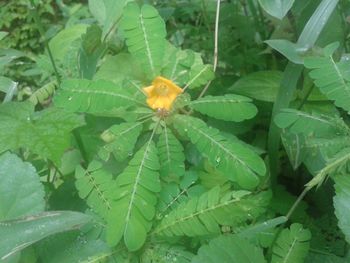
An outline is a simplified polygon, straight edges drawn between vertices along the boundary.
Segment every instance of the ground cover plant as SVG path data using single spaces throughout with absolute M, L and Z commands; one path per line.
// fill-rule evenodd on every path
M 230 1 L 201 0 L 167 1 L 105 0 L 75 1 L 31 0 L 0 3 L 0 77 L 0 262 L 230 262 L 249 263 L 350 262 L 349 246 L 350 238 L 350 136 L 349 115 L 350 109 L 349 0 L 252 0 Z

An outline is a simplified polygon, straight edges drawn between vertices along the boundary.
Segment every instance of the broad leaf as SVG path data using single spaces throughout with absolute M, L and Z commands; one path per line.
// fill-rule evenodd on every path
M 266 43 L 272 48 L 276 50 L 292 62 L 296 64 L 303 64 L 303 59 L 302 54 L 308 50 L 304 49 L 301 45 L 293 43 L 288 40 L 282 39 L 272 39 L 270 40 L 266 40 L 265 43 Z
M 263 213 L 270 199 L 270 195 L 266 192 L 254 195 L 246 191 L 241 191 L 229 192 L 222 196 L 220 187 L 216 187 L 198 197 L 193 197 L 186 202 L 182 203 L 168 214 L 155 229 L 153 233 L 157 235 L 166 236 L 187 236 L 191 237 L 212 234 L 217 234 L 221 232 L 220 225 L 236 226 L 246 221 L 257 217 Z
M 102 39 L 105 39 L 107 36 L 109 34 L 115 30 L 121 19 L 123 13 L 124 7 L 127 3 L 132 0 L 117 0 L 119 1 L 111 0 L 89 0 L 89 7 L 90 11 L 94 16 L 99 23 L 103 26 L 103 30 Z
M 291 8 L 294 2 L 294 0 L 259 0 L 260 5 L 262 6 L 264 10 L 272 16 L 273 16 L 279 19 L 282 19 L 287 13 Z
M 36 249 L 42 262 L 49 263 L 76 262 L 82 262 L 87 263 L 98 262 L 109 257 L 113 254 L 113 251 L 108 247 L 106 243 L 99 239 L 95 239 L 95 235 L 90 237 L 81 232 L 76 231 L 72 232 L 68 232 L 62 233 L 46 238 L 39 243 Z
M 160 167 L 157 153 L 157 149 L 151 139 L 134 155 L 134 156 L 125 170 L 117 177 L 116 181 L 119 188 L 114 191 L 115 204 L 108 218 L 107 231 L 107 240 L 110 245 L 116 245 L 124 235 L 124 241 L 127 248 L 132 251 L 138 250 L 145 242 L 147 233 L 150 229 L 152 225 L 152 220 L 155 215 L 155 206 L 157 202 L 157 198 L 155 194 L 160 191 L 159 169 Z
M 88 26 L 87 24 L 77 24 L 70 27 L 64 29 L 57 34 L 50 40 L 49 44 L 53 57 L 57 60 L 61 60 L 66 56 L 74 42 L 74 41 L 78 39 L 85 33 Z
M 124 31 L 127 46 L 129 51 L 141 64 L 144 70 L 147 74 L 149 80 L 151 80 L 159 74 L 163 61 L 164 52 L 166 45 L 165 39 L 166 35 L 165 24 L 155 8 L 149 5 L 143 5 L 141 10 L 137 3 L 129 3 L 124 10 L 124 16 L 121 23 L 121 27 Z
M 259 72 L 254 72 L 245 76 L 241 78 L 236 82 L 234 84 L 229 90 L 235 93 L 243 95 L 258 100 L 270 102 L 274 102 L 277 96 L 278 89 L 281 83 L 282 79 L 282 72 L 278 71 L 257 71 Z
M 273 247 L 272 263 L 298 263 L 298 262 L 302 263 L 307 255 L 310 245 L 309 243 L 311 238 L 311 234 L 308 229 L 304 229 L 302 225 L 298 223 L 293 223 L 289 229 L 284 229 L 280 234 L 277 239 L 275 244 Z
M 257 109 L 254 104 L 251 104 L 252 100 L 246 97 L 238 95 L 230 94 L 222 96 L 206 96 L 191 102 L 190 107 L 204 114 L 217 119 L 228 121 L 232 121 L 239 122 L 244 120 L 253 118 L 257 113 Z
M 349 222 L 350 214 L 350 202 L 349 204 L 350 196 L 350 179 L 349 174 L 340 174 L 334 177 L 335 184 L 336 194 L 333 199 L 335 211 L 336 217 L 337 215 L 339 228 L 341 229 L 345 236 L 346 241 L 350 244 L 350 220 Z
M 192 263 L 216 263 L 220 262 L 241 263 L 265 263 L 266 261 L 264 258 L 262 249 L 250 243 L 246 240 L 233 235 L 228 235 L 226 236 L 221 236 L 210 241 L 209 244 L 201 246 L 198 252 L 198 255 L 193 258 Z
M 36 172 L 35 168 L 29 163 L 24 162 L 14 154 L 6 153 L 0 155 L 0 220 L 6 220 L 37 213 L 44 211 L 45 204 L 44 197 L 44 190 L 43 186 L 40 182 L 40 178 Z
M 65 108 L 67 110 L 74 112 L 104 113 L 115 108 L 128 107 L 138 105 L 144 105 L 144 103 L 139 101 L 131 96 L 128 92 L 121 88 L 121 84 L 118 85 L 112 82 L 102 80 L 92 81 L 80 79 L 70 79 L 63 82 L 58 90 L 57 94 L 54 97 L 54 102 L 56 106 Z
M 2 221 L 0 224 L 0 259 L 3 260 L 15 253 L 48 236 L 58 233 L 76 229 L 87 223 L 91 220 L 91 217 L 81 213 L 68 211 L 53 211 L 51 212 L 47 212 L 33 216 L 30 216 L 19 219 L 7 221 Z
M 30 103 L 24 103 L 13 102 L 0 105 L 0 153 L 8 150 L 12 150 L 20 148 L 27 148 L 32 152 L 39 155 L 40 157 L 49 159 L 58 164 L 63 153 L 69 146 L 70 142 L 70 131 L 79 126 L 83 125 L 83 121 L 81 117 L 70 113 L 65 112 L 56 108 L 51 108 L 38 112 L 34 112 L 34 106 Z
M 219 170 L 231 180 L 238 183 L 241 187 L 249 189 L 256 187 L 259 183 L 259 176 L 265 175 L 266 169 L 263 160 L 252 150 L 238 140 L 235 140 L 224 137 L 216 128 L 209 127 L 202 121 L 196 118 L 184 115 L 176 115 L 174 118 L 174 126 L 177 131 L 188 137 L 191 141 L 205 157 L 207 157 L 211 164 Z

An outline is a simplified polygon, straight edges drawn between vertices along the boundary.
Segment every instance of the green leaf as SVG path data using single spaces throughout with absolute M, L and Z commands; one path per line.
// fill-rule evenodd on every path
M 338 174 L 346 174 L 350 161 L 350 148 L 344 148 L 333 156 L 332 158 L 328 160 L 326 164 L 309 183 L 305 185 L 311 188 L 311 187 L 318 186 L 318 187 L 326 180 L 328 176 Z
M 270 198 L 270 194 L 266 192 L 254 195 L 247 191 L 239 191 L 229 192 L 222 196 L 220 187 L 217 186 L 198 197 L 193 197 L 186 202 L 183 202 L 168 214 L 155 229 L 153 233 L 157 235 L 166 236 L 187 236 L 191 237 L 212 234 L 217 234 L 221 232 L 220 225 L 236 226 L 246 221 L 257 217 L 264 212 Z
M 209 243 L 204 245 L 199 248 L 198 255 L 193 258 L 192 263 L 216 263 L 220 262 L 241 263 L 266 263 L 266 260 L 264 258 L 262 249 L 258 247 L 253 245 L 245 239 L 237 237 L 233 235 L 223 235 L 211 240 Z
M 144 103 L 139 101 L 131 96 L 129 93 L 121 88 L 121 84 L 118 85 L 112 82 L 101 80 L 94 81 L 79 79 L 71 79 L 63 81 L 54 98 L 54 102 L 56 106 L 65 108 L 67 110 L 74 112 L 103 113 L 115 108 L 128 107 L 139 104 L 143 105 Z
M 291 62 L 286 67 L 276 100 L 273 107 L 272 116 L 269 131 L 268 140 L 269 162 L 272 184 L 276 183 L 277 174 L 279 159 L 278 153 L 280 144 L 280 131 L 274 123 L 274 116 L 282 109 L 288 107 L 290 102 L 293 98 L 300 77 L 302 73 L 303 67 L 300 65 L 296 65 Z M 338 3 L 338 0 L 322 0 L 322 1 L 312 15 L 305 26 L 298 39 L 298 46 L 302 47 L 303 50 L 308 49 L 314 45 Z
M 259 72 L 254 72 L 247 75 L 239 79 L 229 90 L 235 93 L 243 95 L 258 100 L 270 102 L 274 102 L 277 96 L 278 89 L 282 80 L 282 72 L 278 71 L 257 71 Z
M 0 201 L 0 220 L 7 220 L 22 216 L 33 214 L 44 211 L 45 204 L 44 197 L 44 190 L 43 186 L 40 182 L 40 178 L 36 172 L 35 168 L 29 163 L 24 162 L 14 154 L 6 153 L 0 155 Z
M 93 24 L 88 28 L 86 32 L 82 37 L 82 43 L 81 48 L 79 52 L 79 68 L 81 77 L 87 79 L 92 79 L 96 71 L 98 61 L 100 57 L 105 49 L 105 45 L 101 41 L 101 37 L 102 31 L 97 25 Z
M 40 157 L 49 159 L 58 164 L 63 153 L 70 145 L 70 131 L 79 126 L 83 125 L 83 121 L 81 117 L 61 110 L 53 107 L 39 112 L 34 112 L 34 106 L 30 103 L 9 102 L 1 105 L 0 108 L 0 153 L 9 150 L 14 150 L 20 148 L 27 148 L 32 152 L 39 155 Z
M 99 239 L 93 238 L 76 231 L 74 232 L 70 232 L 62 233 L 46 238 L 42 241 L 36 247 L 36 249 L 39 253 L 40 258 L 42 262 L 49 263 L 76 262 L 92 263 L 93 262 L 102 262 L 103 259 L 110 257 L 113 253 L 106 243 Z
M 350 196 L 350 179 L 349 174 L 340 174 L 332 178 L 335 180 L 335 187 L 336 193 L 333 199 L 335 214 L 338 219 L 338 225 L 340 229 L 341 229 L 345 236 L 346 241 L 350 244 L 350 220 L 349 222 L 350 214 L 350 202 L 349 204 Z
M 147 233 L 150 229 L 152 225 L 152 220 L 155 215 L 155 207 L 157 200 L 155 193 L 160 192 L 159 167 L 160 169 L 157 150 L 151 138 L 135 155 L 125 170 L 117 177 L 116 182 L 119 188 L 114 191 L 115 204 L 108 218 L 107 231 L 107 240 L 110 245 L 116 245 L 124 235 L 124 240 L 126 247 L 131 251 L 139 250 L 146 240 Z
M 250 226 L 247 227 L 235 234 L 235 236 L 246 239 L 253 239 L 255 238 L 265 231 L 270 230 L 281 224 L 285 223 L 288 219 L 284 216 L 280 216 L 263 222 L 260 222 L 254 225 Z
M 58 60 L 62 60 L 66 55 L 73 44 L 75 40 L 79 39 L 86 31 L 89 25 L 85 24 L 78 24 L 64 29 L 57 34 L 50 40 L 49 44 L 53 57 Z
M 14 89 L 13 88 L 17 86 L 17 83 L 6 77 L 0 76 L 0 91 L 6 93 L 7 93 Z
M 291 8 L 293 6 L 294 0 L 259 0 L 260 5 L 261 5 L 266 12 L 272 16 L 277 18 L 281 20 L 282 19 L 286 16 L 287 13 Z
M 145 263 L 164 262 L 190 263 L 194 255 L 190 252 L 186 251 L 183 247 L 177 246 L 173 246 L 166 244 L 160 244 L 151 247 L 145 250 L 141 257 L 141 262 Z
M 101 79 L 111 81 L 119 85 L 125 78 L 136 79 L 145 79 L 144 75 L 137 60 L 131 54 L 127 53 L 120 53 L 112 57 L 109 55 L 105 56 L 101 66 L 100 67 L 94 77 L 95 80 Z
M 166 53 L 169 57 L 165 59 L 166 64 L 162 71 L 162 75 L 171 80 L 175 82 L 181 87 L 187 83 L 189 79 L 189 72 L 191 68 L 195 61 L 195 53 L 191 50 L 185 50 L 177 49 L 169 44 Z
M 277 239 L 275 244 L 273 247 L 272 263 L 302 263 L 307 255 L 310 245 L 309 243 L 311 238 L 311 234 L 308 229 L 304 229 L 302 225 L 298 223 L 293 223 L 289 229 L 284 229 L 280 234 Z
M 160 168 L 160 173 L 161 177 L 166 178 L 173 179 L 178 178 L 184 175 L 185 171 L 185 163 L 184 165 L 185 158 L 183 146 L 173 134 L 170 129 L 169 130 L 165 125 L 163 131 L 158 140 L 157 147 L 159 152 Z
M 102 133 L 101 137 L 107 144 L 103 146 L 100 150 L 99 155 L 103 160 L 108 160 L 111 152 L 118 161 L 124 161 L 127 157 L 132 155 L 135 144 L 142 130 L 143 126 L 143 122 L 127 122 L 129 123 L 124 123 L 112 126 L 108 129 Z
M 265 43 L 266 43 L 272 48 L 276 50 L 284 56 L 290 61 L 296 64 L 303 64 L 303 59 L 301 55 L 303 51 L 304 53 L 306 50 L 299 45 L 291 42 L 289 40 L 279 39 L 272 39 L 270 40 L 266 40 Z
M 174 115 L 174 128 L 182 134 L 187 136 L 203 155 L 208 158 L 212 165 L 215 167 L 231 180 L 238 183 L 242 187 L 248 189 L 253 189 L 259 184 L 259 180 L 258 176 L 264 176 L 266 171 L 265 165 L 262 159 L 252 150 L 243 144 L 238 140 L 229 139 L 223 136 L 217 129 L 207 126 L 204 122 L 199 119 L 184 115 Z
M 101 163 L 97 161 L 92 161 L 89 165 L 89 167 L 85 170 L 80 166 L 77 167 L 75 172 L 76 182 L 75 184 L 81 198 L 86 200 L 87 204 L 95 211 L 104 218 L 107 218 L 107 215 L 113 206 L 113 202 L 112 198 L 114 190 L 116 189 L 116 185 L 111 175 L 108 171 L 104 170 Z
M 184 89 L 188 88 L 192 89 L 200 87 L 206 84 L 211 80 L 214 79 L 215 76 L 212 65 L 204 64 L 203 63 L 201 59 L 200 58 L 200 62 L 195 62 L 190 71 L 189 72 L 189 80 L 185 86 Z
M 2 237 L 0 240 L 0 259 L 3 260 L 15 253 L 48 236 L 58 233 L 76 229 L 87 223 L 91 220 L 91 217 L 81 213 L 68 211 L 54 211 L 50 212 L 47 212 L 33 216 L 30 216 L 14 220 L 0 222 L 0 236 Z
M 166 45 L 165 37 L 166 37 L 165 23 L 158 13 L 156 9 L 150 5 L 143 5 L 141 10 L 137 3 L 129 3 L 124 10 L 124 15 L 121 23 L 121 27 L 124 31 L 124 33 L 129 52 L 137 59 L 142 66 L 149 80 L 150 80 L 159 75 L 163 62 L 163 58 Z
M 230 94 L 222 96 L 207 96 L 190 102 L 189 106 L 195 110 L 201 113 L 217 119 L 228 121 L 232 121 L 239 122 L 244 120 L 253 118 L 257 113 L 257 109 L 254 104 L 251 104 L 252 100 L 246 97 L 238 95 Z
M 102 38 L 105 39 L 112 31 L 116 29 L 120 21 L 126 4 L 132 0 L 117 0 L 119 1 L 111 0 L 89 0 L 89 7 L 90 11 L 97 20 L 99 24 L 103 26 L 103 31 Z
M 301 133 L 307 135 L 311 134 L 315 134 L 319 136 L 327 136 L 336 134 L 339 135 L 350 135 L 350 129 L 344 122 L 341 118 L 337 117 L 333 117 L 316 113 L 311 114 L 306 112 L 299 111 L 292 109 L 283 109 L 280 113 L 276 115 L 275 120 L 276 125 L 280 128 L 287 129 L 293 133 Z
M 334 43 L 327 46 L 324 50 L 324 57 L 309 57 L 305 59 L 305 67 L 311 69 L 309 76 L 313 79 L 315 84 L 325 96 L 331 100 L 333 100 L 336 106 L 340 107 L 350 113 L 350 82 L 349 73 L 350 61 L 344 60 L 337 62 L 333 59 L 332 54 L 339 44 Z

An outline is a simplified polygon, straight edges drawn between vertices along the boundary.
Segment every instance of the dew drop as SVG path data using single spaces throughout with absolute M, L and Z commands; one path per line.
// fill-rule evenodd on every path
M 68 100 L 71 101 L 72 99 L 71 95 L 69 98 L 68 96 Z
M 184 129 L 185 132 L 188 132 L 188 129 Z

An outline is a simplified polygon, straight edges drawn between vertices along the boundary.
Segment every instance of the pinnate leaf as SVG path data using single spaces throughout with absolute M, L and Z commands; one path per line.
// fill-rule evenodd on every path
M 264 212 L 270 198 L 270 194 L 266 192 L 254 195 L 247 191 L 240 191 L 228 192 L 222 196 L 220 187 L 217 186 L 198 197 L 194 197 L 187 201 L 182 203 L 169 213 L 154 230 L 154 234 L 165 236 L 187 236 L 191 237 L 219 233 L 221 232 L 220 225 L 236 226 L 246 221 L 246 220 L 255 218 Z
M 298 263 L 298 262 L 302 263 L 307 255 L 310 245 L 309 243 L 311 238 L 311 233 L 308 229 L 304 229 L 302 225 L 298 223 L 293 223 L 289 229 L 284 229 L 278 237 L 274 246 L 273 245 L 273 250 L 272 263 Z
M 265 175 L 266 169 L 263 160 L 252 150 L 238 140 L 235 140 L 224 137 L 216 128 L 209 127 L 201 120 L 193 117 L 182 115 L 176 115 L 174 118 L 174 128 L 182 134 L 187 136 L 198 149 L 212 164 L 232 181 L 237 182 L 242 188 L 251 189 L 255 187 L 259 184 L 259 176 Z
M 196 100 L 191 102 L 190 105 L 193 109 L 214 118 L 227 121 L 232 121 L 239 122 L 244 120 L 253 118 L 257 113 L 257 109 L 254 104 L 251 104 L 252 100 L 244 96 L 231 94 L 228 94 L 223 96 L 207 96 Z
M 258 247 L 253 245 L 245 239 L 233 235 L 229 235 L 225 236 L 223 235 L 211 240 L 208 244 L 201 246 L 198 252 L 198 255 L 193 258 L 193 263 L 215 263 L 219 262 L 242 263 L 265 263 L 266 261 L 264 258 L 262 249 Z
M 156 9 L 150 5 L 145 4 L 140 8 L 137 3 L 129 3 L 124 10 L 124 16 L 120 26 L 124 31 L 124 33 L 129 52 L 137 59 L 138 59 L 149 79 L 150 80 L 159 75 L 163 61 L 164 52 L 166 45 L 165 37 L 166 37 L 165 23 L 158 13 Z
M 57 93 L 54 97 L 54 102 L 56 106 L 61 107 L 69 111 L 75 112 L 104 113 L 112 109 L 124 107 L 128 107 L 138 105 L 143 105 L 144 103 L 132 97 L 126 90 L 122 89 L 121 84 L 119 85 L 109 81 L 101 80 L 92 81 L 84 79 L 69 79 L 64 81 L 63 81 Z
M 131 251 L 137 250 L 145 243 L 147 232 L 150 230 L 155 213 L 155 206 L 157 202 L 157 198 L 155 194 L 160 191 L 159 169 L 160 167 L 158 157 L 157 149 L 151 139 L 138 151 L 123 172 L 117 177 L 116 182 L 118 186 L 114 193 L 115 203 L 108 219 L 107 230 L 107 240 L 109 244 L 116 245 L 124 235 L 124 242 L 127 248 Z

